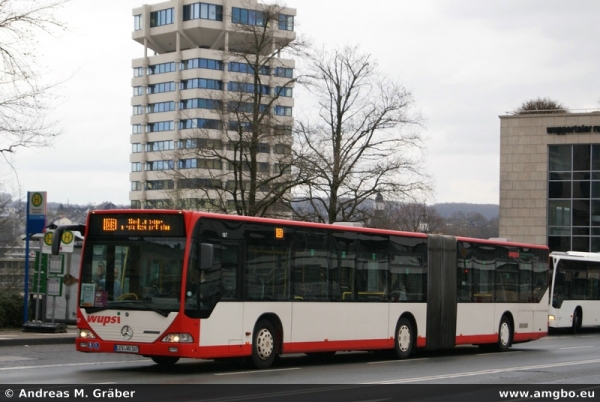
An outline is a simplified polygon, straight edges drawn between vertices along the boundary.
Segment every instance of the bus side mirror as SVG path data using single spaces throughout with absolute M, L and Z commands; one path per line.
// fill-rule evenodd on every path
M 74 231 L 78 231 L 85 236 L 85 225 L 78 224 L 76 225 L 69 225 L 59 226 L 54 232 L 52 241 L 51 250 L 52 255 L 58 255 L 60 251 L 60 245 L 62 236 L 65 230 L 69 230 Z
M 201 243 L 200 256 L 200 269 L 202 270 L 211 269 L 213 265 L 213 259 L 214 249 L 213 244 L 205 243 Z

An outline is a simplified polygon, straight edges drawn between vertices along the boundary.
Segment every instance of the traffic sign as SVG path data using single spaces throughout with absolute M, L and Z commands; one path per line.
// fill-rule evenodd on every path
M 47 201 L 46 192 L 28 192 L 28 199 L 29 215 L 46 215 L 47 211 Z
M 47 209 L 46 205 L 46 192 L 28 192 L 27 215 L 26 230 L 28 235 L 36 233 L 42 233 L 45 226 Z
M 72 231 L 66 230 L 62 234 L 59 252 L 64 253 L 72 253 L 74 249 L 74 243 L 75 237 Z M 51 254 L 51 250 L 52 242 L 54 234 L 54 229 L 48 229 L 44 235 L 42 243 L 42 252 L 46 254 Z
M 61 240 L 60 252 L 67 253 L 72 253 L 74 248 L 74 243 L 75 237 L 72 231 L 68 230 L 65 230 L 62 235 Z

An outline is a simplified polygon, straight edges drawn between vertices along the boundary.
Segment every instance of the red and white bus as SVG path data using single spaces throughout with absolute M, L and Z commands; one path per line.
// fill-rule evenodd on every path
M 600 326 L 600 253 L 570 251 L 566 252 L 555 252 L 550 253 L 552 274 L 551 301 L 549 316 L 549 328 L 569 328 L 575 333 L 583 327 L 593 327 Z
M 544 246 L 448 236 L 185 211 L 149 210 L 91 211 L 85 225 L 59 227 L 53 238 L 61 239 L 61 230 L 74 229 L 85 233 L 81 263 L 76 346 L 79 351 L 91 353 L 134 353 L 152 358 L 157 364 L 173 364 L 180 358 L 209 359 L 246 356 L 258 368 L 268 368 L 278 355 L 291 353 L 332 354 L 337 351 L 394 350 L 399 359 L 407 358 L 417 347 L 435 351 L 469 343 L 506 351 L 510 344 L 538 339 L 548 334 L 548 248 Z

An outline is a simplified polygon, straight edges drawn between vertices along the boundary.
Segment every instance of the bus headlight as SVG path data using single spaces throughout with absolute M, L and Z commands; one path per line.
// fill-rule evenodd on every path
M 78 336 L 79 338 L 94 339 L 96 338 L 95 334 L 90 330 L 86 329 L 79 329 L 79 333 Z
M 548 317 L 549 322 L 550 321 L 553 321 L 557 318 L 553 315 L 551 313 Z
M 173 343 L 189 343 L 193 342 L 193 339 L 191 335 L 187 333 L 173 333 L 166 335 L 162 340 L 162 342 Z

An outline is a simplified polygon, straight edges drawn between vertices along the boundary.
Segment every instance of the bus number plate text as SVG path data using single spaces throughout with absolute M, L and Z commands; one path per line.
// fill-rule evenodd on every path
M 140 352 L 139 351 L 139 347 L 136 345 L 115 345 L 114 347 L 114 351 L 117 352 L 136 353 Z

